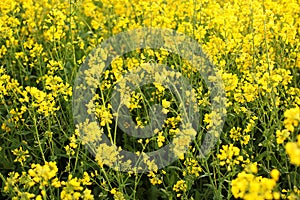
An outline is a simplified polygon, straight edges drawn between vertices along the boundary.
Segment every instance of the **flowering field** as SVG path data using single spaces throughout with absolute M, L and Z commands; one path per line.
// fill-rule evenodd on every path
M 250 1 L 236 0 L 159 0 L 155 1 L 133 0 L 0 0 L 0 171 L 1 187 L 0 199 L 127 199 L 296 199 L 300 198 L 300 0 L 254 0 Z M 143 27 L 151 27 L 176 31 L 194 39 L 201 47 L 216 72 L 207 80 L 221 80 L 225 98 L 215 101 L 225 101 L 222 118 L 212 107 L 212 92 L 201 72 L 201 66 L 194 65 L 186 58 L 163 48 L 137 48 L 114 58 L 97 79 L 87 79 L 88 85 L 95 85 L 92 100 L 83 105 L 94 117 L 94 121 L 87 120 L 77 124 L 74 93 L 78 88 L 85 92 L 84 86 L 76 84 L 80 69 L 93 61 L 90 53 L 105 41 L 118 34 Z M 171 150 L 176 159 L 161 168 L 155 160 L 147 159 L 146 154 L 171 144 L 176 146 Z M 120 123 L 112 98 L 118 88 L 125 99 L 123 103 L 131 122 L 135 126 L 132 130 Z M 154 81 L 130 90 L 126 87 L 127 74 L 136 74 L 134 80 L 145 81 L 144 72 L 149 72 L 155 64 L 160 68 L 154 68 Z M 185 95 L 186 105 L 164 83 L 169 77 L 178 77 L 170 82 L 175 86 L 183 77 L 192 88 L 180 88 Z M 149 128 L 156 115 L 149 111 L 158 103 L 164 118 L 161 126 Z M 120 155 L 122 150 L 130 151 L 139 158 L 143 155 L 140 168 Z M 201 148 L 205 135 L 212 134 L 216 141 L 204 157 Z M 196 118 L 197 128 L 186 122 L 185 114 L 186 108 L 199 113 Z M 111 165 L 117 161 L 128 168 L 125 170 Z M 148 132 L 151 137 L 139 137 L 141 132 Z M 221 125 L 221 131 L 209 132 L 213 128 Z M 105 136 L 111 144 L 101 142 Z M 164 70 L 162 66 L 168 66 L 170 70 Z M 127 135 L 131 130 L 135 135 Z M 108 62 L 109 57 L 101 59 Z

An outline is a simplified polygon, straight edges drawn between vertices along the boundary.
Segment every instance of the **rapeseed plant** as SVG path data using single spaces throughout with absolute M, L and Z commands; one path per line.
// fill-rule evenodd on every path
M 102 0 L 1 0 L 0 6 L 0 157 L 1 199 L 197 199 L 300 199 L 300 162 L 300 109 L 299 73 L 300 69 L 300 2 L 296 0 L 283 1 L 187 0 L 154 1 Z M 221 123 L 222 115 L 212 108 L 212 101 L 225 102 L 222 98 L 210 99 L 212 92 L 200 73 L 210 71 L 196 55 L 197 65 L 169 50 L 181 48 L 166 37 L 163 42 L 171 48 L 153 48 L 136 49 L 121 56 L 111 57 L 103 49 L 95 48 L 102 42 L 119 33 L 142 27 L 170 28 L 186 35 L 198 42 L 215 67 L 216 73 L 207 78 L 212 81 L 223 80 L 226 97 L 227 118 L 221 133 L 215 130 Z M 91 100 L 81 105 L 93 119 L 82 119 L 80 113 L 72 113 L 72 94 L 77 89 L 83 93 L 89 89 L 82 85 L 72 88 L 77 75 L 82 75 L 88 87 L 93 90 Z M 151 157 L 146 156 L 148 152 L 156 151 L 170 144 L 173 153 L 178 159 L 161 170 Z M 201 145 L 206 133 L 217 136 L 218 140 L 206 157 L 201 157 Z M 121 104 L 133 123 L 123 121 L 111 99 L 119 91 Z M 124 157 L 122 151 L 132 151 L 149 173 L 137 173 L 140 169 Z M 173 92 L 171 88 L 179 85 L 183 77 L 191 84 L 193 88 L 180 88 L 186 98 L 184 103 Z M 159 117 L 151 110 L 155 104 L 161 105 L 157 110 L 162 112 L 161 127 L 146 128 L 155 121 L 148 116 Z M 187 120 L 186 108 L 192 113 L 199 112 L 197 128 Z M 146 129 L 151 137 L 147 138 L 137 138 Z M 118 163 L 128 167 L 128 173 L 118 169 Z M 80 66 L 87 66 L 83 74 L 78 74 Z M 126 135 L 126 129 L 138 134 L 134 136 Z M 106 135 L 111 145 L 102 143 Z M 82 123 L 74 124 L 76 116 Z M 116 125 L 123 122 L 123 129 Z

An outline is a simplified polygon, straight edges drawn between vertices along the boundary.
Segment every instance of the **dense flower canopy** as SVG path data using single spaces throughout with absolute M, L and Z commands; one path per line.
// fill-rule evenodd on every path
M 250 1 L 226 0 L 79 0 L 0 0 L 0 160 L 0 177 L 2 181 L 0 198 L 25 199 L 203 199 L 228 199 L 232 198 L 251 199 L 300 199 L 300 193 L 300 58 L 300 0 L 254 0 Z M 227 115 L 220 138 L 210 153 L 204 158 L 199 158 L 202 136 L 210 128 L 216 125 L 216 113 L 210 109 L 210 92 L 198 71 L 199 66 L 194 66 L 186 60 L 164 49 L 137 49 L 113 60 L 98 82 L 90 82 L 99 86 L 93 99 L 95 103 L 87 105 L 89 112 L 94 113 L 99 123 L 74 124 L 72 113 L 72 94 L 74 81 L 80 67 L 93 49 L 113 35 L 143 27 L 169 28 L 189 36 L 199 43 L 215 67 L 218 75 L 222 78 L 226 95 L 226 109 Z M 152 138 L 132 138 L 116 128 L 116 115 L 109 100 L 117 83 L 121 83 L 125 75 L 150 63 L 165 64 L 189 80 L 193 86 L 192 91 L 185 91 L 195 103 L 201 114 L 199 118 L 201 129 L 196 131 L 189 127 L 180 131 L 184 116 L 179 109 L 182 105 L 159 80 L 129 93 L 124 87 L 125 104 L 137 128 L 144 129 L 150 122 L 148 109 L 151 104 L 161 104 L 162 112 L 167 116 L 161 130 L 155 130 Z M 111 169 L 109 165 L 117 159 L 122 148 L 134 152 L 138 155 L 161 148 L 171 142 L 188 145 L 188 149 L 174 148 L 178 160 L 163 169 L 158 169 L 154 161 L 148 160 L 143 161 L 152 170 L 148 173 L 138 174 L 133 170 L 126 173 Z M 101 139 L 101 134 L 105 134 L 117 146 L 101 145 L 92 153 L 87 145 Z M 165 76 L 158 74 L 156 79 L 165 80 Z M 175 137 L 184 131 L 186 137 Z M 190 134 L 195 140 L 189 146 Z M 90 134 L 83 135 L 80 129 Z

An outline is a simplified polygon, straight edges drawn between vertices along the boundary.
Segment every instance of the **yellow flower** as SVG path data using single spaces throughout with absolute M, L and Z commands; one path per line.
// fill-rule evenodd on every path
M 110 193 L 114 195 L 117 191 L 116 188 L 112 188 L 114 189 L 111 189 Z
M 230 139 L 231 137 L 234 141 L 238 141 L 240 139 L 241 135 L 241 128 L 239 127 L 235 128 L 234 126 L 230 131 Z
M 276 140 L 277 144 L 281 144 L 284 143 L 285 140 L 289 137 L 290 133 L 287 129 L 285 129 L 281 131 L 279 130 L 276 131 Z
M 114 188 L 112 189 L 111 189 L 110 193 L 114 195 L 114 200 L 125 200 L 124 196 L 122 192 L 116 190 L 118 189 Z
M 285 116 L 284 123 L 285 127 L 288 131 L 293 132 L 294 132 L 295 127 L 297 127 L 300 120 L 300 109 L 297 105 L 296 107 L 289 109 L 284 112 L 284 118 Z
M 17 172 L 9 172 L 8 177 L 6 180 L 4 188 L 4 192 L 10 192 L 8 191 L 12 188 L 15 188 L 17 184 L 19 181 L 20 174 Z
M 100 166 L 101 167 L 103 167 L 103 165 L 112 166 L 114 165 L 118 158 L 119 153 L 120 149 L 118 150 L 116 146 L 110 146 L 105 143 L 101 143 L 96 150 L 96 160 Z
M 79 124 L 77 128 L 80 135 L 82 144 L 96 143 L 100 141 L 101 141 L 101 137 L 104 132 L 102 128 L 100 128 L 100 127 L 96 121 L 90 123 L 88 120 L 83 123 Z
M 28 170 L 28 173 L 31 177 L 36 183 L 40 183 L 41 185 L 48 186 L 51 179 L 55 177 L 58 171 L 58 169 L 56 165 L 56 162 L 52 162 L 46 162 L 45 165 L 41 166 L 40 164 L 33 164 L 31 165 L 31 169 Z
M 241 198 L 246 200 L 257 199 L 280 199 L 280 196 L 278 192 L 273 190 L 275 190 L 276 182 L 279 178 L 279 174 L 278 170 L 275 170 L 271 172 L 272 179 L 265 178 L 251 173 L 247 173 L 246 171 L 242 171 L 242 172 L 238 174 L 236 179 L 232 180 L 231 185 L 232 186 L 231 191 L 234 197 L 237 198 Z
M 233 144 L 229 144 L 231 145 L 222 145 L 222 149 L 220 150 L 220 154 L 217 155 L 217 156 L 220 160 L 220 165 L 222 166 L 227 165 L 228 172 L 229 171 L 230 171 L 233 165 L 239 164 L 244 161 L 243 156 L 240 155 L 240 149 L 237 147 L 233 146 Z
M 175 185 L 173 187 L 173 191 L 177 192 L 178 193 L 180 194 L 177 194 L 177 197 L 180 197 L 181 196 L 180 192 L 185 192 L 187 189 L 187 185 L 185 181 L 186 180 L 181 180 L 177 181 Z
M 162 105 L 163 109 L 162 112 L 165 114 L 167 114 L 169 111 L 168 107 L 169 108 L 171 104 L 171 102 L 166 100 L 167 99 L 163 99 L 162 101 Z
M 230 131 L 230 138 L 231 138 L 235 141 L 241 141 L 239 142 L 243 145 L 249 144 L 248 143 L 250 139 L 250 135 L 244 135 L 245 132 L 246 134 L 246 131 L 244 130 L 242 135 L 241 130 L 243 130 L 239 127 L 235 128 L 237 127 L 233 127 Z
M 278 181 L 280 174 L 280 173 L 277 169 L 273 169 L 270 174 L 271 174 L 271 177 L 276 181 Z
M 162 134 L 162 132 L 159 132 L 157 137 L 157 141 L 158 147 L 162 147 L 164 142 L 165 142 L 165 138 Z
M 183 173 L 183 176 L 190 175 L 196 175 L 194 176 L 198 177 L 200 176 L 200 172 L 202 172 L 202 169 L 199 164 L 197 160 L 192 158 L 186 158 L 184 162 L 184 164 L 186 167 Z
M 184 155 L 186 152 L 189 145 L 192 140 L 192 136 L 180 134 L 180 135 L 175 137 L 173 140 L 174 148 L 173 146 L 173 151 L 176 156 L 180 159 L 182 160 L 184 159 Z
M 64 185 L 64 186 L 60 194 L 60 198 L 62 199 L 71 200 L 76 199 L 74 200 L 79 200 L 80 196 L 81 198 L 81 193 L 80 193 L 83 189 L 83 187 L 81 185 L 81 181 L 77 177 L 73 178 L 74 177 L 70 174 L 68 177 L 68 179 L 65 183 L 63 180 L 62 185 Z
M 91 194 L 91 190 L 87 189 L 86 188 L 83 192 L 83 194 L 82 198 L 85 200 L 93 200 L 94 199 L 94 195 Z
M 18 195 L 19 199 L 32 199 L 36 196 L 34 194 L 27 192 L 18 192 Z
M 150 179 L 150 183 L 153 185 L 157 185 L 162 184 L 162 180 L 161 180 L 160 176 L 152 171 L 150 171 L 148 175 L 148 176 Z
M 225 90 L 226 92 L 235 91 L 233 90 L 237 87 L 238 83 L 238 81 L 239 81 L 237 76 L 236 74 L 228 73 L 224 73 L 226 72 L 222 73 L 222 78 L 224 82 L 225 86 Z
M 22 146 L 18 149 L 16 149 L 12 151 L 13 155 L 17 156 L 15 157 L 17 158 L 13 161 L 16 162 L 20 162 L 23 167 L 25 160 L 26 162 L 26 158 L 31 157 L 27 154 L 29 154 L 28 150 L 24 151 L 23 152 Z
M 106 126 L 106 124 L 108 124 L 112 123 L 113 116 L 110 111 L 111 106 L 109 103 L 106 107 L 105 105 L 97 106 L 95 109 L 95 113 L 98 119 L 100 119 L 100 125 L 102 126 Z
M 288 155 L 290 159 L 290 162 L 295 165 L 300 166 L 300 133 L 297 137 L 298 142 L 288 142 L 285 146 L 286 152 Z

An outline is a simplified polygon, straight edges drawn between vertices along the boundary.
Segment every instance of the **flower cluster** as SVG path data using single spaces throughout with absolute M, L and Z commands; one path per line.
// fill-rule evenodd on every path
M 246 200 L 249 199 L 280 199 L 280 193 L 274 189 L 276 189 L 276 182 L 278 181 L 280 173 L 277 169 L 274 169 L 270 172 L 271 178 L 266 178 L 261 176 L 257 176 L 256 174 L 258 170 L 256 164 L 252 162 L 251 171 L 242 171 L 242 172 L 238 174 L 236 179 L 232 180 L 231 184 L 232 186 L 232 192 L 234 197 L 237 198 L 242 198 Z
M 295 165 L 300 166 L 300 133 L 297 137 L 297 142 L 288 142 L 285 147 L 286 149 L 286 151 L 290 158 L 290 162 Z
M 257 0 L 247 1 L 225 0 L 158 0 L 154 1 L 134 0 L 0 0 L 0 123 L 0 177 L 3 182 L 0 194 L 0 199 L 180 199 L 300 199 L 300 164 L 300 90 L 299 86 L 300 60 L 300 0 Z M 162 48 L 135 49 L 120 56 L 115 56 L 124 46 L 116 46 L 115 52 L 98 48 L 101 43 L 116 34 L 145 27 L 167 28 L 189 36 L 201 45 L 201 51 L 195 53 L 191 46 L 187 47 L 185 40 L 172 41 L 165 35 L 150 39 L 163 42 Z M 160 155 L 158 161 L 148 155 L 167 146 L 171 152 Z M 158 163 L 174 157 L 179 158 L 160 170 Z M 223 81 L 224 98 L 213 90 Z M 202 157 L 203 149 L 211 141 L 216 141 L 210 150 Z M 74 99 L 74 93 L 81 97 L 91 92 L 90 99 Z M 226 110 L 214 107 L 214 102 L 224 103 Z M 82 77 L 77 89 L 73 86 L 76 77 Z M 133 153 L 130 160 L 124 155 L 124 151 Z M 210 64 L 200 57 L 203 52 L 208 58 Z M 85 110 L 90 117 L 82 120 Z M 191 55 L 186 58 L 173 52 Z M 227 112 L 224 127 L 221 119 Z M 120 166 L 124 167 L 128 172 L 121 172 Z M 77 100 L 84 102 L 77 107 Z M 192 87 L 185 87 L 183 83 L 188 83 Z M 73 120 L 82 122 L 75 125 Z M 142 42 L 147 42 L 148 34 Z
M 15 172 L 9 174 L 9 178 L 7 178 L 4 188 L 5 193 L 12 192 L 17 195 L 12 199 L 20 199 L 24 198 L 26 199 L 30 199 L 34 198 L 38 200 L 45 199 L 50 194 L 48 190 L 49 187 L 58 188 L 56 189 L 62 188 L 60 195 L 60 199 L 83 199 L 90 200 L 94 198 L 89 189 L 85 188 L 85 186 L 91 185 L 90 175 L 85 171 L 82 179 L 74 178 L 70 174 L 67 181 L 60 181 L 57 175 L 58 170 L 57 166 L 55 162 L 46 162 L 45 165 L 36 164 L 32 164 L 28 172 L 24 172 L 20 175 L 19 173 Z M 34 185 L 38 185 L 38 190 L 34 190 Z

